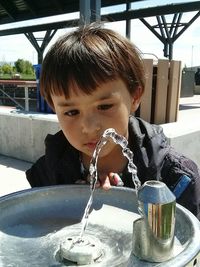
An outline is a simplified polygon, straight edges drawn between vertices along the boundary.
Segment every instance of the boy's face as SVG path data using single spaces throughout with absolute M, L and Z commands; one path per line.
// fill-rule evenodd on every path
M 74 147 L 85 155 L 91 157 L 98 141 L 103 133 L 108 128 L 114 128 L 118 134 L 122 135 L 128 139 L 128 122 L 130 113 L 136 111 L 141 97 L 134 99 L 134 95 L 131 96 L 125 84 L 121 79 L 118 79 L 113 81 L 105 83 L 99 86 L 91 95 L 85 94 L 76 87 L 70 88 L 70 97 L 66 99 L 64 95 L 52 95 L 52 99 L 57 116 L 62 130 L 67 139 L 71 144 Z M 112 142 L 109 142 L 102 150 L 100 157 L 105 156 L 112 152 L 116 145 Z

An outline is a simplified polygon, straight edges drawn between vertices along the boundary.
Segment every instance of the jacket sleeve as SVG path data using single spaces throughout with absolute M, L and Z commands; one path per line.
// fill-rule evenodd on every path
M 171 147 L 164 160 L 161 172 L 162 179 L 168 186 L 176 196 L 177 202 L 189 210 L 200 220 L 200 172 L 197 166 L 193 161 L 186 157 L 178 153 Z
M 31 168 L 26 171 L 26 177 L 31 186 L 32 187 L 36 187 L 52 185 L 51 184 L 50 180 L 49 182 L 47 167 L 46 168 L 46 163 L 45 156 L 43 156 L 37 160 L 36 163 L 33 164 Z

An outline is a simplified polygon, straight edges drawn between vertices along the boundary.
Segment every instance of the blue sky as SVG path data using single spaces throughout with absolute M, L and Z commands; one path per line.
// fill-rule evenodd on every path
M 174 54 L 173 58 L 177 60 L 181 60 L 184 67 L 185 63 L 188 67 L 200 65 L 200 18 L 198 18 L 177 40 L 174 44 Z M 37 53 L 26 37 L 22 33 L 17 35 L 7 36 L 0 37 L 0 61 L 6 61 L 8 62 L 15 61 L 19 58 L 27 59 L 28 60 L 35 64 L 37 63 Z M 153 57 L 149 54 L 155 54 L 159 58 L 164 58 L 163 53 L 163 45 L 158 38 L 153 35 L 138 19 L 134 19 L 136 20 L 132 20 L 131 29 L 131 39 L 145 55 L 145 57 Z M 183 0 L 167 1 L 163 0 L 161 1 L 157 1 L 142 1 L 135 4 L 131 8 L 138 8 L 142 7 L 142 2 L 145 3 L 145 7 L 156 5 L 164 4 L 177 3 L 183 2 Z M 108 27 L 118 31 L 123 35 L 125 34 L 125 22 L 116 22 L 107 24 L 106 27 Z M 45 51 L 45 53 L 48 49 L 59 36 L 69 30 L 67 29 L 61 29 L 63 30 L 58 30 L 56 34 Z M 190 20 L 197 12 L 186 12 L 183 16 L 182 22 L 186 22 Z M 35 20 L 35 23 L 43 23 L 48 22 L 52 20 L 52 18 L 43 19 Z M 67 19 L 78 17 L 79 13 L 68 15 Z M 149 18 L 146 20 L 153 24 L 157 22 L 155 22 L 155 18 Z M 45 32 L 39 32 L 34 34 L 37 37 L 43 36 Z M 8 25 L 1 25 L 0 28 L 1 29 L 8 27 Z M 107 12 L 111 12 L 108 8 L 107 10 L 102 10 L 102 13 Z M 170 21 L 171 17 L 170 15 L 165 18 Z M 121 7 L 117 6 L 115 11 L 118 11 Z M 56 17 L 62 20 L 64 16 Z M 26 25 L 30 22 L 26 21 Z M 113 7 L 112 12 L 114 12 Z

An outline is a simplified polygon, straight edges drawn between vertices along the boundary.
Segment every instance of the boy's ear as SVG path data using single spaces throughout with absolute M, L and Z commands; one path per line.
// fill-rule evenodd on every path
M 141 100 L 143 92 L 142 87 L 138 86 L 134 93 L 133 92 L 132 101 L 131 113 L 134 113 L 138 108 L 141 102 Z

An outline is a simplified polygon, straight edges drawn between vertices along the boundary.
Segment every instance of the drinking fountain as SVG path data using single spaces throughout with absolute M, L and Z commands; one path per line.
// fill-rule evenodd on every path
M 18 266 L 23 267 L 32 266 L 39 267 L 50 266 L 52 267 L 77 266 L 77 263 L 64 260 L 60 257 L 60 246 L 70 237 L 77 236 L 81 229 L 81 221 L 90 191 L 89 185 L 64 185 L 62 186 L 55 186 L 29 189 L 4 196 L 0 198 L 0 266 Z M 142 260 L 136 256 L 132 251 L 134 235 L 133 234 L 133 223 L 142 217 L 138 211 L 137 197 L 134 189 L 116 187 L 112 187 L 108 192 L 101 189 L 96 190 L 88 225 L 86 229 L 85 236 L 93 239 L 94 243 L 100 251 L 101 255 L 95 259 L 93 263 L 84 266 L 95 266 L 99 267 L 118 266 L 126 266 L 147 267 L 151 266 L 174 267 L 178 267 L 189 266 L 198 267 L 200 263 L 200 223 L 192 213 L 176 203 L 175 246 L 177 250 L 177 255 L 161 263 L 154 263 Z
M 163 182 L 152 180 L 141 185 L 137 175 L 137 169 L 133 162 L 133 156 L 124 137 L 120 136 L 112 129 L 107 129 L 98 143 L 93 155 L 90 166 L 91 185 L 62 185 L 33 188 L 13 193 L 0 198 L 0 266 L 41 267 L 47 266 L 52 267 L 76 266 L 119 267 L 147 267 L 151 266 L 160 267 L 180 267 L 186 266 L 200 267 L 200 223 L 192 213 L 183 207 L 176 203 L 174 195 Z M 123 154 L 128 160 L 128 169 L 132 174 L 135 189 L 123 187 L 112 187 L 108 192 L 101 189 L 95 189 L 97 178 L 97 161 L 101 148 L 107 143 L 110 138 L 117 144 L 121 145 Z

